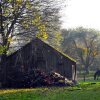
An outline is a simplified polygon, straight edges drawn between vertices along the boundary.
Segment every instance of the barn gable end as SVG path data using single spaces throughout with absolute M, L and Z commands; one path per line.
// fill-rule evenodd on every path
M 7 66 L 8 74 L 9 74 L 13 71 L 12 69 L 16 70 L 16 74 L 19 70 L 20 71 L 27 73 L 33 69 L 40 69 L 48 73 L 51 71 L 55 71 L 66 77 L 71 80 L 75 80 L 76 76 L 76 61 L 63 53 L 62 53 L 54 48 L 43 41 L 37 38 L 33 40 L 31 40 L 33 41 L 29 43 L 19 50 L 9 56 L 8 55 L 7 62 Z

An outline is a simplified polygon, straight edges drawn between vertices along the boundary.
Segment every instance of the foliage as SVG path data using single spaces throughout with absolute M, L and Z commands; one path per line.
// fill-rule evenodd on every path
M 1 35 L 2 41 L 1 45 L 4 46 L 4 45 L 7 46 L 6 52 L 7 51 L 8 51 L 11 44 L 12 44 L 17 41 L 23 41 L 23 39 L 27 38 L 28 40 L 33 38 L 35 36 L 40 37 L 44 39 L 46 39 L 48 38 L 48 34 L 47 33 L 53 29 L 52 27 L 49 31 L 48 29 L 51 27 L 57 26 L 58 25 L 53 25 L 52 20 L 54 20 L 56 15 L 56 18 L 58 18 L 58 22 L 59 22 L 59 18 L 57 17 L 57 13 L 55 12 L 59 12 L 60 9 L 59 9 L 57 1 L 53 0 L 32 0 L 1 0 L 0 5 L 1 21 L 0 19 L 1 27 L 0 33 Z
M 55 32 L 55 33 L 51 35 L 54 35 L 50 37 L 50 35 L 49 33 L 49 38 L 46 40 L 50 42 L 48 43 L 57 49 L 60 50 L 61 50 L 61 43 L 63 39 L 62 34 L 61 36 L 61 32 Z
M 99 44 L 100 44 L 99 40 L 100 36 L 100 32 L 92 29 L 87 29 L 80 27 L 79 28 L 66 30 L 62 30 L 62 35 L 64 38 L 64 39 L 62 43 L 62 47 L 63 51 L 77 59 L 77 62 L 82 65 L 84 66 L 84 70 L 85 70 L 87 74 L 89 70 L 89 68 L 92 64 L 93 66 L 94 61 L 98 55 L 99 53 Z
M 6 46 L 1 46 L 0 44 L 0 54 L 3 54 L 4 50 L 5 52 Z

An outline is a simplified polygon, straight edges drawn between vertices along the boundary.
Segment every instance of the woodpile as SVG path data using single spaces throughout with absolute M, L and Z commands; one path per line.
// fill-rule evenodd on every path
M 29 87 L 27 88 L 31 87 L 35 87 L 50 86 L 72 86 L 74 83 L 71 81 L 70 81 L 65 77 L 56 72 L 52 72 L 48 73 L 48 74 L 43 71 L 39 70 L 41 69 L 36 69 L 34 70 L 33 70 L 27 74 L 23 73 L 20 73 L 17 77 L 16 75 L 15 79 L 9 78 L 8 85 L 9 83 L 8 87 L 13 87 L 18 88 Z

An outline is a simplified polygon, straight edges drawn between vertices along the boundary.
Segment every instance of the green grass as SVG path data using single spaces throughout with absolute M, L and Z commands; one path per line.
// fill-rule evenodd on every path
M 60 87 L 42 88 L 26 89 L 18 89 L 4 90 L 0 90 L 0 100 L 100 100 L 100 82 L 80 82 L 79 85 L 72 87 Z

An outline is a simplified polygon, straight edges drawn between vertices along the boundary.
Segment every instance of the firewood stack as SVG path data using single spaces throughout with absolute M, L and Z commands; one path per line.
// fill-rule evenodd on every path
M 71 81 L 70 81 L 65 77 L 56 72 L 53 71 L 49 73 L 48 74 L 43 71 L 39 69 L 34 69 L 36 70 L 33 70 L 30 72 L 26 74 L 27 73 L 21 73 L 17 75 L 19 76 L 16 76 L 16 77 L 12 79 L 13 78 L 9 78 L 9 86 L 8 87 L 18 88 L 29 87 L 27 88 L 31 87 L 35 87 L 50 86 L 72 86 L 74 83 Z

